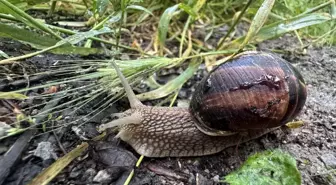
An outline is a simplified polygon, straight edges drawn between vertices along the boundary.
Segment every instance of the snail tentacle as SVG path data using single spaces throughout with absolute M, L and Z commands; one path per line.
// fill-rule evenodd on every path
M 99 127 L 99 131 L 103 131 L 109 128 L 112 128 L 117 126 L 120 127 L 130 124 L 140 124 L 142 121 L 142 115 L 137 112 L 135 112 L 130 115 L 125 117 L 119 118 L 108 123 L 100 125 Z
M 112 66 L 114 67 L 119 78 L 126 92 L 126 94 L 128 98 L 131 108 L 134 108 L 143 106 L 143 105 L 140 101 L 135 95 L 133 91 L 127 81 L 125 77 L 122 73 L 121 71 L 114 61 L 111 61 Z

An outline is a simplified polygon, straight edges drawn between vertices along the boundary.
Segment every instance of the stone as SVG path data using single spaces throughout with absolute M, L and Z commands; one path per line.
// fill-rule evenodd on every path
M 81 181 L 86 181 L 84 182 L 92 183 L 93 180 L 97 173 L 95 169 L 91 168 L 88 168 L 84 173 L 82 177 L 81 176 Z
M 5 123 L 6 122 L 1 122 L 0 120 L 0 137 L 2 137 L 7 135 L 7 131 L 12 128 L 12 127 Z
M 34 156 L 42 158 L 43 160 L 54 159 L 56 160 L 58 158 L 55 152 L 54 153 L 54 148 L 53 148 L 51 143 L 49 142 L 40 142 L 34 152 Z
M 81 168 L 77 167 L 76 167 L 72 169 L 69 175 L 70 178 L 77 178 L 82 172 Z
M 335 155 L 334 155 L 330 153 L 326 153 L 328 154 L 324 154 L 320 157 L 324 164 L 328 167 L 332 168 L 336 168 L 336 159 Z
M 215 182 L 219 182 L 219 175 L 215 175 L 213 178 L 214 183 Z
M 90 154 L 93 158 L 96 161 L 103 164 L 107 167 L 114 167 L 133 168 L 137 160 L 137 158 L 130 152 L 129 151 L 118 146 L 111 146 L 111 144 L 106 142 L 97 142 L 94 147 Z
M 202 175 L 198 173 L 196 175 L 196 185 L 211 185 L 214 183 Z
M 97 174 L 93 179 L 94 182 L 104 183 L 108 183 L 112 180 L 110 174 L 105 170 L 100 170 Z

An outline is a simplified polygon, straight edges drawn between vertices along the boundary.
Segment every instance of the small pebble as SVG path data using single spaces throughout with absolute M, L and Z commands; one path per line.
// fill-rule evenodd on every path
M 0 137 L 6 136 L 7 134 L 7 130 L 11 129 L 12 127 L 4 122 L 1 122 L 0 120 Z
M 97 173 L 95 169 L 91 168 L 88 168 L 84 173 L 82 177 L 81 178 L 82 181 L 88 182 L 92 182 L 94 177 L 95 177 Z
M 325 154 L 324 154 L 320 157 L 323 162 L 327 167 L 332 168 L 336 168 L 336 158 L 333 154 L 329 153 Z
M 78 177 L 81 173 L 82 172 L 81 168 L 76 167 L 72 169 L 69 175 L 70 178 L 74 178 Z
M 219 175 L 217 175 L 213 177 L 213 181 L 215 182 L 219 182 Z
M 109 173 L 108 174 L 105 170 L 101 170 L 101 172 L 100 170 L 94 178 L 93 181 L 96 182 L 105 183 L 109 183 L 111 181 L 111 177 Z
M 207 185 L 212 184 L 212 182 L 208 182 L 210 181 L 205 177 L 198 173 L 196 175 L 196 185 Z
M 302 129 L 302 131 L 300 132 L 310 134 L 312 133 L 311 130 L 307 129 Z
M 51 143 L 49 142 L 40 142 L 34 152 L 34 156 L 42 158 L 43 160 L 54 159 L 56 160 L 58 158 L 55 152 L 54 153 L 54 148 L 53 148 Z

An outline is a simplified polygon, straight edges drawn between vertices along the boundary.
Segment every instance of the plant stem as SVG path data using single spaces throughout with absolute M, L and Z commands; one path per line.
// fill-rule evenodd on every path
M 248 8 L 251 4 L 253 0 L 249 0 L 241 12 L 238 17 L 235 21 L 233 25 L 231 26 L 229 30 L 223 38 L 221 38 L 216 49 L 218 50 L 222 48 L 222 46 L 225 41 L 225 40 L 230 34 L 233 30 L 244 14 Z
M 48 15 L 46 16 L 51 17 L 55 10 L 56 5 L 57 1 L 56 0 L 52 0 L 51 2 L 51 6 L 48 12 Z
M 191 19 L 192 19 L 191 16 L 188 16 L 187 22 L 185 24 L 182 34 L 180 44 L 179 53 L 179 57 L 182 57 L 183 47 L 184 42 L 186 34 L 187 29 L 188 30 Z

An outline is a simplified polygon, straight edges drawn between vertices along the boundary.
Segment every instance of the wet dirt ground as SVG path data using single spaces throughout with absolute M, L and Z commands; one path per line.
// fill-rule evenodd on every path
M 191 184 L 205 185 L 218 184 L 218 180 L 223 178 L 228 173 L 238 168 L 246 159 L 251 154 L 269 149 L 279 148 L 290 153 L 297 161 L 297 165 L 302 175 L 302 181 L 304 185 L 319 185 L 336 184 L 336 79 L 336 47 L 309 47 L 304 51 L 298 49 L 295 38 L 287 36 L 258 45 L 258 49 L 268 51 L 273 49 L 284 51 L 281 56 L 296 66 L 304 77 L 308 90 L 308 99 L 299 119 L 304 121 L 304 126 L 294 129 L 280 129 L 255 140 L 225 149 L 224 151 L 215 155 L 200 157 L 176 158 L 145 158 L 140 167 L 135 169 L 134 176 L 130 184 L 136 185 Z M 112 136 L 107 138 L 105 142 L 90 143 L 92 147 L 84 154 L 74 161 L 53 180 L 51 184 L 123 184 L 139 155 L 134 152 L 127 144 L 117 141 Z M 18 164 L 14 168 L 10 176 L 6 179 L 5 184 L 25 184 L 55 160 L 53 159 L 44 160 L 31 154 L 36 148 L 39 143 L 47 141 L 51 143 L 58 158 L 63 155 L 55 139 L 52 134 L 46 134 L 34 138 Z M 82 141 L 70 128 L 63 128 L 65 133 L 60 142 L 68 152 Z M 201 69 L 197 75 L 186 84 L 179 94 L 178 101 L 190 96 L 190 88 L 204 73 Z M 22 46 L 12 46 L 17 43 L 6 42 L 4 51 L 10 54 Z M 5 139 L 2 144 L 1 155 L 13 144 L 13 139 Z M 86 125 L 92 131 L 99 121 Z M 110 153 L 117 153 L 121 158 L 112 157 Z M 53 55 L 48 60 L 54 60 Z

